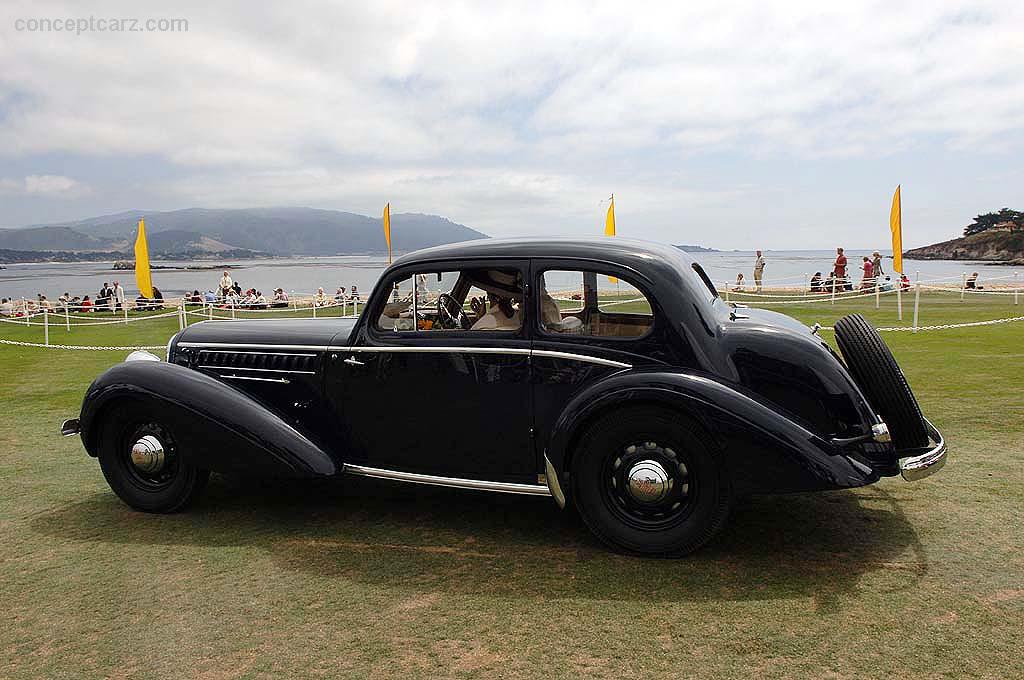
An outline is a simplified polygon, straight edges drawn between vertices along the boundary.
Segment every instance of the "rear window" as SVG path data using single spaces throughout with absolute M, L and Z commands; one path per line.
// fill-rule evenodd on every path
M 622 279 L 603 272 L 576 270 L 550 270 L 543 273 L 540 295 L 540 320 L 542 329 L 547 333 L 604 337 L 637 337 L 647 334 L 654 321 L 653 310 L 649 300 L 639 289 Z

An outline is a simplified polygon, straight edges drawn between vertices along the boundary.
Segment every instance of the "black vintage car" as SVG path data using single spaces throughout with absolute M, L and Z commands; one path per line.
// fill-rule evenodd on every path
M 597 536 L 614 548 L 641 554 L 681 555 L 699 548 L 724 524 L 732 499 L 742 495 L 859 487 L 896 474 L 915 481 L 942 467 L 947 451 L 940 433 L 923 417 L 904 376 L 876 331 L 859 314 L 842 318 L 834 328 L 842 359 L 811 329 L 782 314 L 726 304 L 700 265 L 674 247 L 617 239 L 582 240 L 483 240 L 428 249 L 401 258 L 384 272 L 359 319 L 212 321 L 192 325 L 169 340 L 166 362 L 140 352 L 96 378 L 85 396 L 80 419 L 65 422 L 64 434 L 79 434 L 116 494 L 135 509 L 151 512 L 181 511 L 200 492 L 211 472 L 312 478 L 348 474 L 496 492 L 552 496 L 560 507 L 570 502 Z

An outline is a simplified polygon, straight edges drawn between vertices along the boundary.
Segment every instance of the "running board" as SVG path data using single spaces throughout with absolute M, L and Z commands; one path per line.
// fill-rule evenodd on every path
M 439 486 L 504 493 L 509 493 L 546 496 L 552 496 L 551 492 L 547 485 L 540 485 L 490 481 L 447 477 L 396 471 L 345 463 L 342 471 L 347 474 Z

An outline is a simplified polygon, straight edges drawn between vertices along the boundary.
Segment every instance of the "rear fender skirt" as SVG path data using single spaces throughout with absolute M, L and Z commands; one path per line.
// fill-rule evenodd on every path
M 342 464 L 274 412 L 237 389 L 203 373 L 179 365 L 162 362 L 139 361 L 122 363 L 111 368 L 97 378 L 86 393 L 80 419 L 82 440 L 90 455 L 97 455 L 97 436 L 105 407 L 113 401 L 124 399 L 146 405 L 155 419 L 172 429 L 185 459 L 197 467 L 214 471 L 285 477 L 310 477 L 334 475 L 340 472 Z
M 877 481 L 878 475 L 872 469 L 845 455 L 843 450 L 752 396 L 704 375 L 670 372 L 631 371 L 614 375 L 590 386 L 576 395 L 563 411 L 557 421 L 545 451 L 553 467 L 564 475 L 577 437 L 595 416 L 635 403 L 654 403 L 685 414 L 702 426 L 715 441 L 730 472 L 737 493 L 772 493 L 856 487 Z

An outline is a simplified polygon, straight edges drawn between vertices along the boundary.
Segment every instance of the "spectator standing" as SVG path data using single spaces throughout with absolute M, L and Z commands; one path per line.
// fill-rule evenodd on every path
M 125 292 L 119 281 L 115 281 L 113 287 L 111 302 L 111 309 L 115 312 L 126 307 L 126 303 Z
M 852 284 L 847 276 L 847 260 L 842 247 L 837 247 L 837 256 L 834 265 L 833 274 L 837 280 L 836 285 L 840 290 L 852 290 Z
M 863 275 L 861 285 L 861 289 L 869 289 L 874 287 L 873 264 L 866 255 L 863 259 L 862 267 Z
M 230 291 L 234 286 L 233 280 L 226 269 L 223 273 L 218 285 L 219 291 L 221 297 L 226 297 Z
M 882 268 L 882 258 L 879 252 L 875 251 L 872 256 L 873 275 L 876 279 L 881 276 L 884 272 Z
M 112 292 L 108 282 L 104 282 L 100 289 L 96 299 L 96 304 L 99 306 L 105 306 L 110 304 L 110 299 Z
M 761 250 L 756 250 L 756 255 L 755 259 L 754 272 L 755 288 L 756 292 L 761 292 L 762 288 L 762 281 L 765 265 L 765 261 Z

